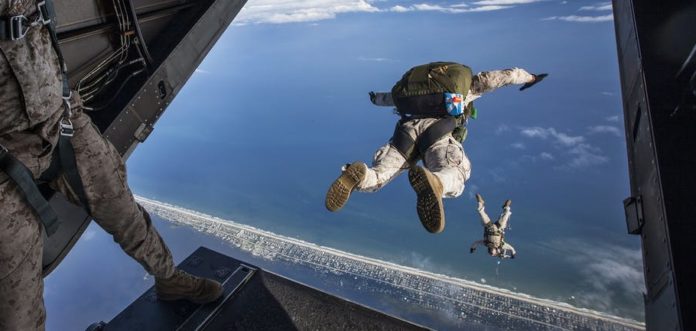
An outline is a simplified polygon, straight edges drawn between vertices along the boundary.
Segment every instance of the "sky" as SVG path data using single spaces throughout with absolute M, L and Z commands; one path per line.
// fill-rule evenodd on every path
M 643 280 L 639 239 L 626 234 L 622 200 L 630 196 L 616 49 L 610 3 L 587 1 L 488 0 L 476 1 L 360 1 L 314 0 L 304 1 L 250 0 L 155 126 L 153 134 L 135 151 L 128 162 L 130 184 L 137 194 L 331 247 L 641 320 Z M 477 99 L 478 119 L 470 121 L 464 149 L 472 164 L 472 175 L 461 198 L 446 200 L 447 225 L 444 234 L 427 234 L 416 218 L 414 193 L 404 175 L 374 195 L 356 193 L 340 213 L 329 213 L 323 206 L 324 194 L 344 163 L 371 160 L 375 150 L 387 142 L 398 119 L 389 108 L 371 106 L 368 91 L 388 91 L 409 67 L 433 61 L 454 61 L 469 65 L 475 72 L 518 67 L 533 73 L 549 73 L 549 78 L 522 93 L 514 87 L 503 88 Z M 506 237 L 518 250 L 518 259 L 500 264 L 483 254 L 469 255 L 468 246 L 482 236 L 473 194 L 482 193 L 492 217 L 505 199 L 513 199 L 511 225 Z

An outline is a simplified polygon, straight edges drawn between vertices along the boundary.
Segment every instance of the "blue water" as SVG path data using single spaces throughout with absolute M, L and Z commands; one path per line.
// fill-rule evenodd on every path
M 622 136 L 591 132 L 590 126 L 612 126 L 623 133 L 617 64 L 612 22 L 579 26 L 539 20 L 544 14 L 521 12 L 494 23 L 481 16 L 426 14 L 415 21 L 409 16 L 391 14 L 342 16 L 316 25 L 305 24 L 232 26 L 223 36 L 157 124 L 151 137 L 135 151 L 128 162 L 130 185 L 140 195 L 208 213 L 281 234 L 356 253 L 539 296 L 642 320 L 642 273 L 638 239 L 626 234 L 621 200 L 629 194 L 625 146 Z M 465 150 L 473 165 L 472 176 L 462 197 L 446 201 L 447 225 L 444 234 L 428 234 L 419 222 L 415 210 L 415 195 L 403 175 L 376 194 L 355 193 L 345 208 L 336 214 L 324 209 L 324 195 L 331 182 L 340 174 L 340 165 L 357 160 L 369 161 L 377 148 L 388 141 L 397 119 L 388 108 L 371 107 L 366 93 L 372 90 L 388 90 L 409 66 L 436 60 L 455 60 L 471 65 L 475 71 L 520 66 L 535 72 L 551 72 L 550 78 L 524 93 L 514 88 L 504 88 L 476 102 L 479 118 L 470 124 Z M 468 246 L 483 235 L 472 194 L 483 193 L 492 218 L 505 199 L 512 199 L 512 217 L 506 239 L 518 249 L 518 258 L 500 263 L 481 252 L 469 255 Z M 586 149 L 603 160 L 575 167 L 568 166 L 577 154 L 557 141 L 526 137 L 520 133 L 526 127 L 552 128 L 569 136 L 582 136 Z M 438 47 L 451 44 L 451 27 L 463 22 L 476 28 L 461 31 L 466 48 Z M 541 152 L 551 153 L 553 160 L 541 159 Z

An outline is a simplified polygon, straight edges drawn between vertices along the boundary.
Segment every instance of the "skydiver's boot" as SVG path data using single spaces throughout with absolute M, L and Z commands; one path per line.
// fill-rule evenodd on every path
M 503 206 L 502 207 L 502 208 L 506 209 L 504 208 L 509 208 L 511 205 L 511 199 L 510 201 L 509 199 L 505 201 Z
M 421 222 L 428 232 L 437 233 L 444 231 L 445 221 L 445 217 L 442 199 L 443 187 L 440 181 L 436 176 L 426 169 L 422 167 L 413 165 L 409 172 L 409 180 L 417 195 L 417 211 Z
M 325 205 L 328 210 L 334 212 L 342 208 L 348 200 L 352 192 L 358 184 L 364 180 L 367 170 L 367 166 L 364 162 L 358 161 L 348 165 L 344 168 L 342 173 L 331 185 L 326 195 Z
M 177 268 L 170 278 L 155 278 L 155 286 L 157 295 L 160 300 L 167 301 L 172 301 L 182 299 L 190 301 L 197 304 L 203 304 L 215 301 L 222 295 L 223 291 L 222 285 L 218 282 L 213 280 L 194 276 Z

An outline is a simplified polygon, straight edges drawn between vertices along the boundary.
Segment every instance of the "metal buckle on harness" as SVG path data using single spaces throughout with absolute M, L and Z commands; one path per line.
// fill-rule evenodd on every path
M 37 22 L 41 22 L 42 25 L 46 25 L 52 22 L 47 6 L 46 7 L 46 2 L 45 0 L 40 2 L 37 5 L 37 9 L 38 15 Z
M 26 35 L 28 30 L 25 26 L 25 22 L 27 25 L 29 21 L 27 17 L 23 15 L 14 16 L 9 18 L 9 24 L 10 40 L 15 41 L 24 38 Z
M 63 117 L 60 121 L 60 134 L 61 136 L 72 137 L 74 133 L 74 128 L 72 123 L 70 119 Z

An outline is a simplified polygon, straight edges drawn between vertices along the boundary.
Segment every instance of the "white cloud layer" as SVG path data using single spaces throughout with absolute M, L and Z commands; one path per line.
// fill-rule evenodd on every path
M 596 242 L 590 243 L 575 239 L 562 239 L 543 245 L 563 255 L 580 270 L 584 277 L 584 284 L 593 289 L 589 291 L 585 290 L 581 293 L 576 294 L 577 300 L 584 305 L 600 306 L 605 311 L 617 314 L 615 300 L 619 300 L 627 295 L 638 297 L 645 292 L 645 286 L 643 272 L 642 256 L 640 250 L 634 250 L 615 245 Z
M 595 4 L 597 5 L 584 6 L 579 9 L 579 10 L 584 11 L 611 11 L 613 10 L 611 2 L 604 2 L 606 3 Z
M 473 2 L 474 5 L 482 6 L 493 5 L 508 5 L 529 4 L 534 3 L 542 1 L 543 0 L 483 0 L 479 1 Z
M 596 125 L 598 126 L 593 126 L 588 128 L 588 132 L 591 134 L 595 134 L 606 133 L 612 134 L 618 137 L 622 136 L 621 132 L 618 127 L 607 125 Z
M 323 20 L 334 19 L 337 15 L 349 13 L 368 13 L 391 12 L 401 13 L 412 12 L 438 12 L 452 14 L 494 11 L 511 8 L 517 5 L 531 4 L 543 0 L 482 0 L 469 3 L 443 4 L 428 3 L 424 2 L 407 4 L 401 3 L 386 5 L 386 1 L 370 0 L 250 0 L 234 21 L 234 25 L 257 24 L 275 24 L 309 22 L 314 22 Z
M 542 19 L 544 20 L 557 20 L 569 22 L 586 23 L 595 23 L 613 21 L 613 14 L 607 14 L 609 15 L 593 16 L 580 16 L 576 15 L 564 16 L 553 16 Z
M 275 24 L 305 22 L 317 21 L 335 18 L 337 14 L 364 12 L 377 12 L 380 10 L 367 1 L 363 0 L 299 0 L 295 1 L 291 0 L 253 0 L 248 2 L 235 20 L 235 24 L 239 25 L 253 23 L 268 23 Z
M 573 146 L 584 141 L 584 137 L 580 136 L 571 136 L 565 133 L 559 132 L 552 128 L 530 127 L 532 128 L 522 128 L 521 133 L 525 137 L 546 139 L 550 137 L 554 138 L 555 142 L 565 146 Z
M 480 12 L 493 11 L 511 8 L 511 6 L 493 5 L 483 5 L 474 7 L 470 7 L 461 4 L 445 6 L 424 3 L 420 4 L 416 4 L 408 6 L 396 5 L 390 8 L 388 11 L 404 13 L 402 12 L 425 11 L 432 11 L 452 14 L 476 12 Z
M 602 154 L 601 149 L 590 144 L 586 140 L 584 136 L 572 136 L 566 133 L 560 132 L 553 128 L 531 127 L 520 129 L 520 135 L 530 138 L 552 141 L 558 149 L 569 157 L 564 165 L 559 168 L 571 169 L 575 169 L 598 165 L 608 162 L 609 158 Z M 541 158 L 547 160 L 556 159 L 548 153 L 542 153 Z

